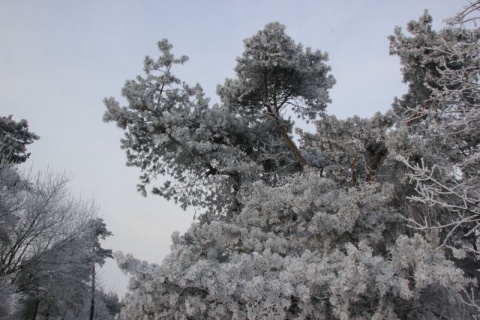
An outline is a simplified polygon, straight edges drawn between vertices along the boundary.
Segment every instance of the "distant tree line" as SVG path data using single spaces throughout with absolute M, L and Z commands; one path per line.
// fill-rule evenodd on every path
M 27 120 L 14 121 L 12 116 L 0 117 L 0 319 L 112 319 L 120 310 L 121 305 L 116 294 L 106 292 L 96 284 L 96 277 L 95 265 L 103 265 L 107 258 L 112 258 L 112 251 L 101 247 L 100 241 L 111 235 L 102 219 L 97 216 L 97 208 L 94 203 L 75 199 L 68 190 L 69 178 L 64 175 L 47 172 L 30 175 L 25 174 L 17 167 L 28 159 L 29 155 L 25 147 L 40 137 L 28 130 Z

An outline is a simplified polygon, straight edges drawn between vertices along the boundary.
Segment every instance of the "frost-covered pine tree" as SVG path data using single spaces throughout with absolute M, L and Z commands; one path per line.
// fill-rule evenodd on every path
M 168 180 L 161 186 L 156 186 L 152 189 L 153 193 L 180 202 L 182 207 L 193 206 L 205 207 L 214 212 L 222 212 L 233 203 L 240 186 L 241 180 L 249 179 L 258 169 L 258 165 L 250 156 L 255 145 L 256 133 L 247 131 L 248 127 L 244 120 L 218 106 L 210 108 L 200 85 L 190 87 L 172 74 L 172 70 L 176 65 L 185 63 L 188 57 L 175 58 L 171 51 L 172 47 L 166 39 L 158 43 L 161 55 L 156 62 L 148 56 L 144 64 L 145 76 L 126 82 L 122 92 L 128 103 L 128 107 L 122 107 L 114 98 L 104 99 L 108 110 L 104 116 L 104 121 L 115 121 L 117 125 L 127 131 L 121 145 L 127 152 L 127 165 L 140 167 L 143 173 L 138 186 L 139 191 L 146 195 L 146 186 L 154 181 L 158 175 L 169 175 L 173 180 Z
M 218 86 L 218 91 L 223 103 L 244 118 L 262 122 L 273 122 L 283 140 L 299 165 L 304 166 L 308 164 L 289 135 L 288 130 L 289 123 L 282 118 L 283 111 L 288 107 L 300 118 L 314 119 L 324 111 L 329 100 L 328 91 L 335 82 L 333 78 L 329 73 L 330 69 L 324 62 L 329 56 L 319 51 L 314 51 L 310 48 L 304 49 L 301 44 L 296 44 L 285 32 L 285 26 L 278 23 L 270 23 L 254 36 L 244 41 L 245 50 L 242 56 L 237 59 L 236 69 L 237 79 L 226 79 L 224 86 Z
M 32 132 L 28 131 L 28 122 L 23 119 L 17 122 L 13 119 L 12 115 L 8 116 L 0 116 L 0 156 L 1 160 L 16 163 L 21 163 L 26 161 L 30 154 L 26 152 L 26 145 L 30 144 L 40 138 Z
M 202 95 L 192 100 L 187 85 L 166 92 L 161 82 L 174 80 L 168 65 L 162 65 L 161 74 L 154 80 L 147 75 L 152 59 L 146 58 L 147 77 L 127 84 L 123 91 L 129 106 L 121 108 L 114 99 L 105 100 L 108 108 L 105 119 L 114 121 L 127 131 L 122 144 L 127 150 L 129 163 L 140 167 L 147 173 L 169 173 L 190 191 L 183 204 L 205 205 L 205 212 L 184 235 L 174 234 L 170 253 L 160 265 L 139 261 L 130 255 L 116 254 L 119 266 L 132 277 L 119 319 L 466 319 L 479 312 L 466 294 L 475 282 L 462 267 L 458 250 L 444 245 L 446 235 L 434 228 L 413 229 L 406 222 L 426 213 L 434 212 L 433 218 L 443 221 L 444 211 L 433 211 L 427 200 L 415 204 L 422 185 L 431 181 L 417 179 L 418 184 L 410 184 L 408 178 L 416 179 L 416 163 L 433 163 L 440 155 L 418 147 L 439 140 L 438 133 L 425 123 L 421 101 L 435 98 L 434 82 L 457 90 L 447 79 L 435 74 L 437 82 L 420 81 L 384 115 L 378 114 L 370 119 L 353 118 L 340 120 L 322 113 L 328 100 L 327 91 L 334 83 L 324 62 L 327 56 L 294 43 L 285 33 L 283 26 L 274 22 L 245 42 L 245 52 L 237 61 L 237 79 L 229 80 L 217 89 L 223 101 L 220 106 L 208 107 Z M 287 106 L 299 115 L 311 118 L 320 114 L 315 134 L 301 133 L 301 147 L 296 146 L 288 133 L 293 124 L 279 115 Z M 429 35 L 419 37 L 427 48 L 436 43 L 445 43 L 429 28 L 427 15 L 409 26 L 421 26 Z M 397 31 L 391 45 L 401 57 L 409 52 L 409 39 Z M 441 54 L 435 50 L 436 68 L 427 63 L 415 64 L 417 74 L 428 75 L 442 65 Z M 474 34 L 478 31 L 452 26 L 437 34 Z M 462 51 L 464 36 L 449 38 L 454 49 Z M 185 184 L 188 174 L 208 179 L 196 179 L 194 184 Z M 167 50 L 158 61 L 175 61 Z M 455 123 L 455 117 L 442 119 L 445 128 Z M 452 173 L 460 172 L 461 162 L 451 163 Z M 216 197 L 206 197 L 207 193 L 227 189 Z M 417 46 L 411 45 L 412 51 L 420 61 L 424 54 L 414 50 Z M 464 142 L 477 137 L 462 131 Z M 199 128 L 205 128 L 206 135 L 193 135 Z M 233 181 L 230 172 L 240 172 L 239 179 Z M 450 149 L 459 154 L 463 148 L 450 145 Z M 472 61 L 479 60 L 475 50 L 471 49 Z M 228 129 L 219 125 L 220 119 L 229 123 Z M 218 202 L 222 209 L 210 215 Z M 210 116 L 211 112 L 217 114 L 214 123 Z M 457 159 L 453 152 L 447 159 Z M 218 174 L 223 180 L 211 179 Z M 469 71 L 473 64 L 464 64 Z M 407 58 L 405 65 L 415 59 Z M 167 184 L 163 190 L 174 187 Z
M 127 164 L 142 168 L 143 174 L 138 189 L 146 194 L 145 188 L 157 175 L 169 175 L 175 182 L 168 181 L 162 186 L 153 188 L 153 193 L 178 201 L 185 207 L 189 205 L 205 207 L 211 211 L 224 212 L 233 205 L 239 211 L 237 194 L 243 184 L 261 179 L 273 185 L 286 173 L 298 171 L 306 162 L 289 134 L 292 122 L 282 117 L 282 110 L 289 106 L 299 116 L 313 119 L 323 111 L 328 101 L 328 90 L 334 82 L 325 63 L 326 55 L 297 44 L 285 34 L 284 27 L 278 23 L 272 23 L 245 43 L 246 49 L 242 57 L 238 58 L 237 79 L 227 79 L 224 86 L 217 87 L 223 105 L 210 107 L 199 84 L 191 88 L 172 74 L 172 68 L 187 61 L 185 56 L 177 59 L 171 52 L 172 47 L 165 39 L 158 44 L 161 54 L 157 62 L 147 56 L 144 65 L 145 76 L 126 82 L 122 92 L 127 101 L 127 107 L 120 107 L 120 103 L 113 98 L 105 99 L 107 110 L 104 116 L 104 121 L 113 121 L 126 132 L 121 146 L 127 151 Z
M 317 168 L 323 176 L 333 179 L 338 183 L 345 186 L 356 186 L 363 183 L 376 181 L 385 182 L 392 182 L 396 179 L 391 175 L 398 175 L 397 168 L 392 168 L 393 163 L 389 162 L 387 140 L 388 134 L 396 123 L 396 118 L 391 111 L 384 114 L 378 113 L 368 120 L 356 116 L 341 120 L 332 115 L 325 115 L 316 122 L 317 132 L 313 134 L 299 130 L 302 141 L 304 152 L 310 166 Z
M 438 32 L 432 30 L 432 18 L 426 13 L 416 22 L 411 22 L 408 26 L 410 37 L 404 35 L 399 28 L 391 38 L 391 53 L 399 56 L 403 67 L 404 79 L 409 86 L 408 92 L 394 104 L 394 109 L 400 118 L 398 132 L 410 138 L 409 147 L 398 151 L 397 157 L 409 171 L 408 176 L 416 191 L 409 196 L 413 209 L 407 217 L 410 226 L 420 231 L 434 231 L 439 233 L 441 241 L 439 247 L 449 248 L 457 264 L 470 276 L 480 279 L 479 264 L 480 181 L 480 88 L 478 83 L 480 67 L 480 29 L 476 27 L 480 6 L 480 2 L 476 1 L 468 6 L 456 16 L 448 20 L 446 28 Z M 480 313 L 480 305 L 474 301 L 479 292 L 472 291 L 467 299 L 467 303 L 475 306 Z

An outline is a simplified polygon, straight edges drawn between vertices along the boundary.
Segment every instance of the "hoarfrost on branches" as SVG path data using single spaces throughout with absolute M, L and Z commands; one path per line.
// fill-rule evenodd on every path
M 145 62 L 146 76 L 127 82 L 123 91 L 129 106 L 123 107 L 113 98 L 107 99 L 105 120 L 116 122 L 126 133 L 121 145 L 127 150 L 128 164 L 142 168 L 141 191 L 157 175 L 169 174 L 174 180 L 152 190 L 165 197 L 177 199 L 183 206 L 192 205 L 204 207 L 204 212 L 185 234 L 174 233 L 170 253 L 160 265 L 139 261 L 132 256 L 116 253 L 119 266 L 132 277 L 119 319 L 466 319 L 478 315 L 478 199 L 479 111 L 478 104 L 479 30 L 465 27 L 480 6 L 478 1 L 450 21 L 445 29 L 434 32 L 428 12 L 408 25 L 409 37 L 398 27 L 391 39 L 391 53 L 399 56 L 408 92 L 395 100 L 390 111 L 365 119 L 353 116 L 343 121 L 323 113 L 334 81 L 325 62 L 328 55 L 294 43 L 280 23 L 271 23 L 245 42 L 245 51 L 237 60 L 236 77 L 217 87 L 222 103 L 210 107 L 199 86 L 189 87 L 171 74 L 172 66 L 186 62 L 186 58 L 175 59 L 168 41 L 158 43 L 162 54 L 157 63 L 148 57 Z M 301 118 L 315 119 L 316 133 L 298 131 L 301 143 L 297 146 L 291 137 L 292 121 L 281 117 L 287 107 Z

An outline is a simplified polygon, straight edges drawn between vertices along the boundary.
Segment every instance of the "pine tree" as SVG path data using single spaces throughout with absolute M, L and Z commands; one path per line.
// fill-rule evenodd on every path
M 113 234 L 107 230 L 106 225 L 102 218 L 97 218 L 90 221 L 87 227 L 89 231 L 90 249 L 91 255 L 90 264 L 91 272 L 90 276 L 91 280 L 90 301 L 90 308 L 89 319 L 93 320 L 95 315 L 95 301 L 96 296 L 95 294 L 97 290 L 96 283 L 96 264 L 103 266 L 107 258 L 113 258 L 113 254 L 111 249 L 103 249 L 100 243 L 100 240 L 104 240 Z
M 30 155 L 30 154 L 26 152 L 26 145 L 30 144 L 40 138 L 35 134 L 29 131 L 28 130 L 28 122 L 25 120 L 21 120 L 17 122 L 13 120 L 12 115 L 5 117 L 0 117 L 0 155 L 3 160 L 15 163 L 21 163 L 26 161 Z
M 230 190 L 231 197 L 212 198 L 205 212 L 184 235 L 174 234 L 170 253 L 161 265 L 142 262 L 130 255 L 116 254 L 118 265 L 132 277 L 119 319 L 434 319 L 438 318 L 465 319 L 477 313 L 474 269 L 466 267 L 465 263 L 475 262 L 478 210 L 477 193 L 478 121 L 478 30 L 457 25 L 480 6 L 478 2 L 439 32 L 433 32 L 428 14 L 408 26 L 414 37 L 405 37 L 398 27 L 391 39 L 391 52 L 400 56 L 409 90 L 388 112 L 365 119 L 354 117 L 344 120 L 323 114 L 333 80 L 325 63 L 326 55 L 294 43 L 285 33 L 282 25 L 273 23 L 245 42 L 245 52 L 237 61 L 237 77 L 217 89 L 223 103 L 219 106 L 194 105 L 191 100 L 150 100 L 149 104 L 137 102 L 159 92 L 171 98 L 188 91 L 186 87 L 166 93 L 158 89 L 163 86 L 128 82 L 123 92 L 129 102 L 128 108 L 121 108 L 114 99 L 107 100 L 106 120 L 113 120 L 127 131 L 123 142 L 132 163 L 144 169 L 171 167 L 152 172 L 163 173 L 176 169 L 174 177 L 185 182 L 187 168 L 202 168 L 197 173 L 223 174 L 227 182 L 231 177 L 226 172 L 240 172 L 237 183 L 217 185 L 210 180 L 195 180 L 195 187 L 211 191 Z M 296 146 L 289 133 L 294 123 L 280 117 L 288 106 L 298 116 L 312 119 L 320 115 L 315 135 L 300 131 L 300 147 Z M 207 114 L 218 111 L 229 124 L 230 131 L 220 131 Z M 198 128 L 207 128 L 215 138 L 207 140 L 203 134 L 203 153 L 198 153 L 200 140 L 191 139 Z M 465 236 L 474 237 L 473 244 L 465 255 Z M 222 214 L 211 214 L 213 205 L 223 205 Z M 187 150 L 190 146 L 188 162 L 178 156 Z M 165 79 L 175 79 L 166 68 Z M 169 61 L 165 53 L 158 61 Z M 188 204 L 200 204 L 197 197 Z M 191 197 L 206 195 L 192 192 Z M 192 117 L 200 109 L 202 116 Z M 149 110 L 160 110 L 157 116 Z M 141 127 L 142 135 L 134 136 Z M 188 112 L 180 106 L 189 105 Z

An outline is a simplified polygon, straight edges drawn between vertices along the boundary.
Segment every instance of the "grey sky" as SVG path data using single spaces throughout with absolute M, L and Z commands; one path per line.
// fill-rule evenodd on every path
M 397 24 L 404 28 L 407 22 L 418 17 L 428 8 L 437 27 L 442 26 L 442 20 L 458 12 L 469 1 L 436 0 L 368 1 L 309 0 L 188 1 L 13 1 L 1 0 L 0 8 L 0 116 L 13 114 L 15 119 L 27 119 L 31 129 L 42 138 L 28 148 L 32 155 L 28 163 L 35 170 L 50 169 L 70 173 L 75 177 L 70 185 L 73 193 L 86 199 L 94 198 L 101 207 L 101 215 L 114 235 L 104 246 L 131 253 L 138 258 L 160 263 L 169 250 L 171 232 L 178 230 L 184 232 L 192 221 L 192 213 L 184 213 L 174 204 L 154 196 L 143 198 L 135 191 L 139 170 L 125 167 L 125 156 L 118 143 L 123 133 L 112 124 L 105 124 L 101 121 L 104 110 L 102 99 L 109 96 L 119 97 L 123 83 L 141 73 L 145 55 L 158 56 L 156 42 L 167 37 L 174 46 L 174 53 L 188 55 L 191 61 L 173 72 L 189 84 L 199 82 L 214 102 L 218 102 L 215 92 L 216 85 L 234 75 L 235 58 L 243 52 L 243 39 L 251 36 L 270 22 L 279 21 L 287 26 L 286 32 L 299 43 L 329 53 L 332 72 L 338 83 L 331 92 L 332 103 L 327 111 L 343 118 L 355 114 L 367 117 L 388 109 L 394 97 L 402 94 L 406 88 L 401 83 L 398 59 L 388 55 L 388 37 Z M 106 287 L 123 294 L 126 288 L 125 278 L 121 276 L 114 262 L 109 262 L 103 272 Z

